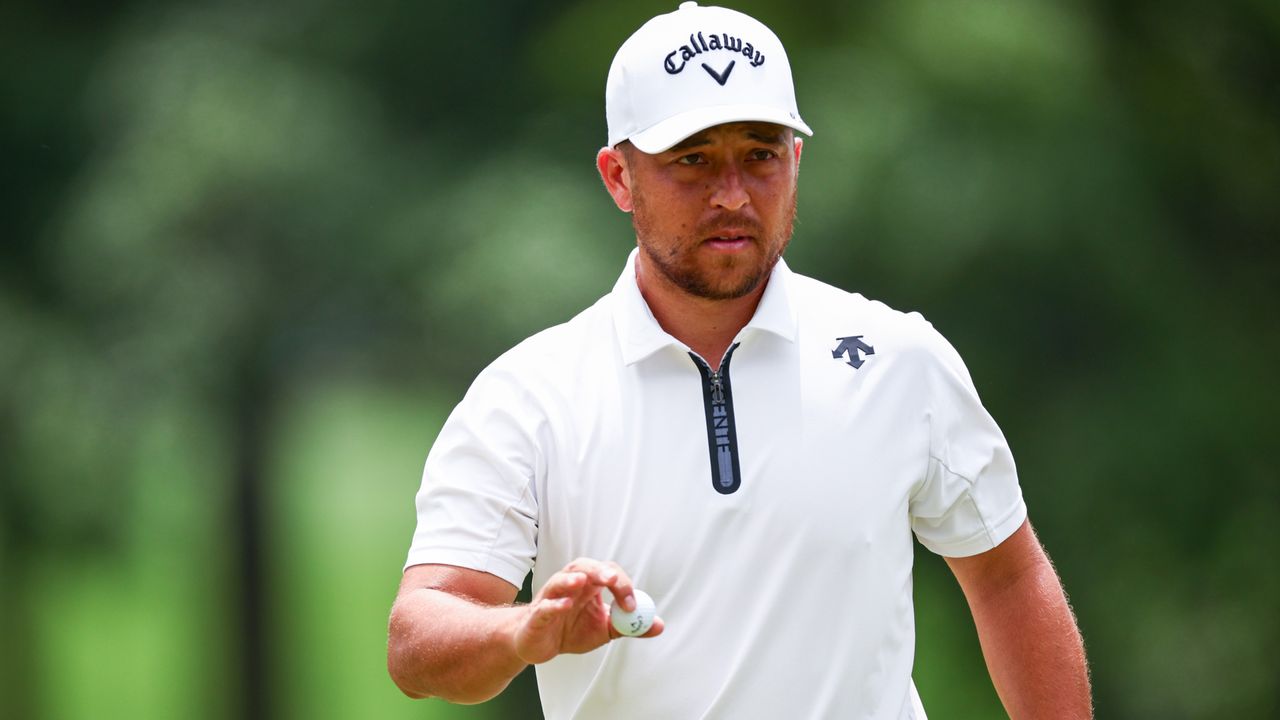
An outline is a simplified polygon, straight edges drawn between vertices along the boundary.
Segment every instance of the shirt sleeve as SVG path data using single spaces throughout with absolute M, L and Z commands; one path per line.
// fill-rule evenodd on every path
M 490 573 L 520 587 L 534 562 L 537 539 L 537 513 L 536 480 L 546 469 L 544 448 L 548 424 L 526 386 L 513 373 L 496 364 L 481 373 L 445 423 L 427 457 L 421 487 L 416 497 L 417 525 L 405 566 L 430 563 L 447 564 Z
M 1013 533 L 1026 519 L 1026 511 L 1012 454 L 999 427 L 981 403 L 965 365 L 954 348 L 929 325 L 926 340 L 928 352 L 925 365 L 929 435 L 929 453 L 926 475 L 911 497 L 912 529 L 923 546 L 938 554 L 953 557 L 971 556 L 994 548 Z

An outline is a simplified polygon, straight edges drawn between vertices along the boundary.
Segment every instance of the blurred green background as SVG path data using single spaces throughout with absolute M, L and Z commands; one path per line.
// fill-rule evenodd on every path
M 469 709 L 403 698 L 385 674 L 385 621 L 414 524 L 412 501 L 424 456 L 445 416 L 479 368 L 521 338 L 570 316 L 610 288 L 634 239 L 595 177 L 593 153 L 604 142 L 603 85 L 611 53 L 639 23 L 676 2 L 142 2 L 7 2 L 0 11 L 0 204 L 0 458 L 0 716 L 7 718 L 538 718 L 528 677 L 496 701 Z M 1280 718 L 1280 485 L 1275 471 L 1280 237 L 1280 4 L 1267 0 L 1209 3 L 1184 0 L 920 0 L 790 3 L 756 0 L 737 5 L 772 25 L 790 49 L 802 113 L 817 132 L 806 146 L 792 268 L 925 315 L 956 344 L 1016 454 L 1032 516 L 1065 581 L 1090 649 L 1099 718 Z M 922 550 L 917 564 L 918 685 L 935 718 L 1000 718 L 963 600 L 941 561 Z

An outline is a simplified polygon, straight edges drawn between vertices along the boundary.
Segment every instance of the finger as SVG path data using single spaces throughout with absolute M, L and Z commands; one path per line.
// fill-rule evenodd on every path
M 539 593 L 539 598 L 559 598 L 575 596 L 586 586 L 588 578 L 587 573 L 576 571 L 562 571 L 552 576 L 543 587 Z
M 594 561 L 589 567 L 581 570 L 590 574 L 591 581 L 607 589 L 613 598 L 613 602 L 620 606 L 628 612 L 636 609 L 635 587 L 631 582 L 631 577 L 615 562 L 606 562 Z
M 615 602 L 628 612 L 635 611 L 636 603 L 634 596 L 634 588 L 631 578 L 615 563 L 607 563 L 602 565 L 595 577 L 596 582 L 609 589 Z
M 614 602 L 618 604 L 625 610 L 631 613 L 636 607 L 633 593 L 634 587 L 632 581 L 625 571 L 615 562 L 606 562 L 585 557 L 581 557 L 568 564 L 562 572 L 571 570 L 587 574 L 593 583 L 604 587 L 609 590 Z

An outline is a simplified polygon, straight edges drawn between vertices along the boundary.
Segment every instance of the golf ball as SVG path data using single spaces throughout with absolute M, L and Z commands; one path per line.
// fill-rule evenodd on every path
M 656 607 L 652 598 L 646 593 L 638 589 L 633 591 L 636 607 L 635 611 L 629 612 L 625 611 L 619 603 L 614 603 L 610 610 L 610 616 L 613 627 L 622 635 L 634 637 L 643 635 L 652 627 L 656 613 Z

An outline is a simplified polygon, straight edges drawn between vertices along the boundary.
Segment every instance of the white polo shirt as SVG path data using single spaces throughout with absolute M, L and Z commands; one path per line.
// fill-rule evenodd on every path
M 751 322 L 741 331 L 718 378 L 699 366 L 687 347 L 659 327 L 635 285 L 634 251 L 612 292 L 569 322 L 539 333 L 503 355 L 481 373 L 442 429 L 428 457 L 417 502 L 418 524 L 406 565 L 444 563 L 489 572 L 519 586 L 532 568 L 535 592 L 556 571 L 579 556 L 616 561 L 654 598 L 667 629 L 658 639 L 614 641 L 586 655 L 562 655 L 536 668 L 547 719 L 924 718 L 913 684 L 912 532 L 930 551 L 960 557 L 992 549 L 1021 525 L 1026 514 L 1011 455 L 955 350 L 923 319 L 793 273 L 780 260 Z

